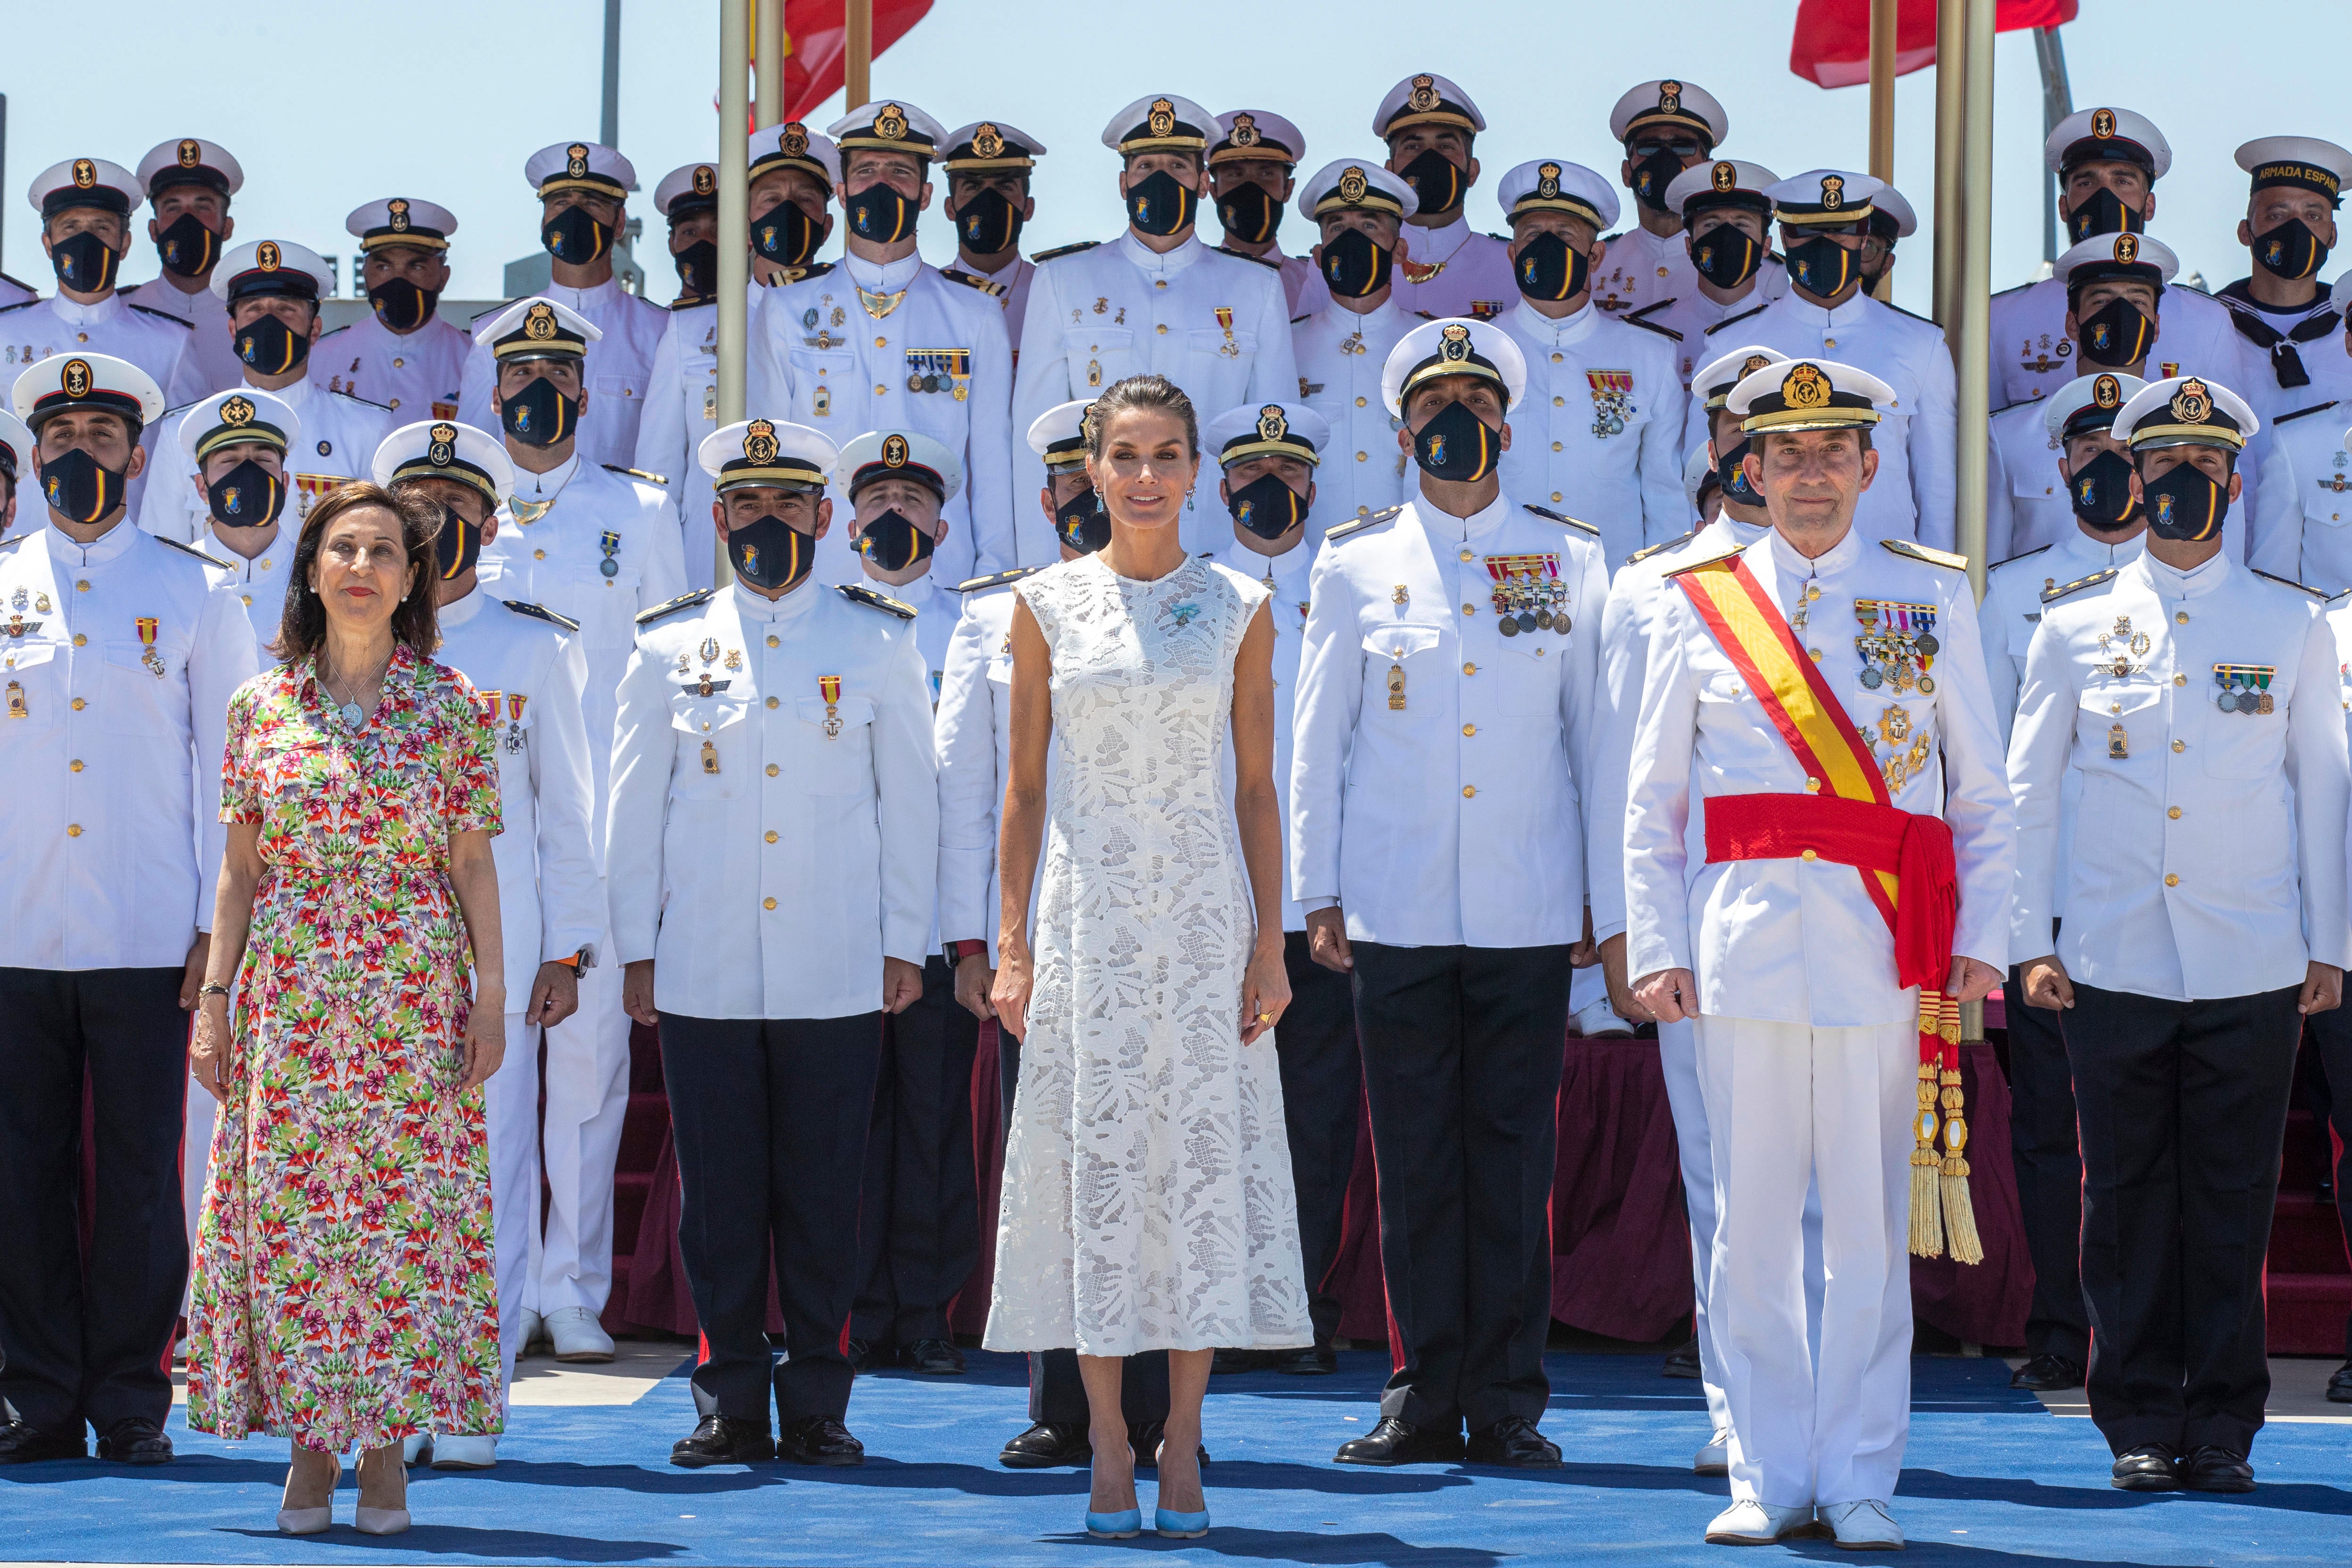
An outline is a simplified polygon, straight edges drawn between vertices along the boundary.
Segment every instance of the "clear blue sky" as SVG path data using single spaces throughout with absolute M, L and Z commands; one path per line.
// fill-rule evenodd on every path
M 1097 141 L 1104 120 L 1140 93 L 1174 90 L 1215 110 L 1272 108 L 1302 127 L 1310 161 L 1379 154 L 1369 117 L 1388 85 L 1416 69 L 1447 74 L 1476 97 L 1492 126 L 1477 148 L 1486 173 L 1469 201 L 1474 223 L 1498 228 L 1492 191 L 1502 171 L 1530 157 L 1566 157 L 1614 172 L 1621 155 L 1606 131 L 1609 106 L 1633 82 L 1669 74 L 1703 84 L 1725 103 L 1732 123 L 1725 151 L 1790 175 L 1812 166 L 1866 162 L 1866 88 L 1822 91 L 1786 69 L 1793 0 L 1660 0 L 1612 8 L 1528 0 L 1433 9 L 1423 0 L 1193 0 L 1161 19 L 1104 0 L 941 1 L 876 68 L 875 90 L 919 104 L 950 127 L 985 116 L 1012 121 L 1046 142 L 1029 249 L 1117 232 L 1116 160 Z M 221 11 L 142 0 L 103 6 L 12 5 L 0 88 L 8 97 L 5 269 L 47 292 L 52 281 L 25 190 L 54 161 L 95 154 L 131 166 L 157 141 L 199 134 L 229 147 L 248 174 L 236 207 L 240 239 L 285 237 L 348 256 L 342 214 L 363 200 L 399 193 L 436 200 L 458 214 L 453 297 L 495 297 L 502 264 L 537 247 L 537 213 L 520 172 L 530 151 L 598 131 L 602 7 L 599 0 L 338 5 Z M 2186 0 L 2087 0 L 2065 34 L 2077 107 L 2110 101 L 2150 113 L 2176 149 L 2153 231 L 2215 285 L 2247 270 L 2233 234 L 2246 190 L 2231 152 L 2255 135 L 2297 132 L 2352 143 L 2352 120 L 2333 72 L 2278 69 L 2279 39 L 2303 37 L 2326 58 L 2343 11 L 2304 0 L 2242 0 L 2224 12 Z M 620 142 L 645 187 L 632 207 L 658 235 L 649 193 L 669 168 L 715 154 L 716 0 L 630 0 L 625 14 Z M 2024 279 L 2040 259 L 2040 97 L 2030 37 L 2012 33 L 1998 43 L 1996 287 Z M 1934 72 L 1900 80 L 1897 184 L 1930 221 Z M 1924 311 L 1931 267 L 1928 233 L 1906 244 L 1897 302 Z M 926 217 L 925 254 L 944 260 L 950 237 L 935 213 Z M 134 281 L 158 270 L 143 232 L 124 271 Z M 657 299 L 675 288 L 658 249 L 645 256 Z M 1280 230 L 1286 249 L 1304 249 L 1310 231 L 1294 213 Z

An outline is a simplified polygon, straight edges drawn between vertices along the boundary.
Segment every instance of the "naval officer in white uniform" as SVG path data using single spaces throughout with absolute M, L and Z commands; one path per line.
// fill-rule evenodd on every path
M 1463 317 L 1489 318 L 1507 308 L 1515 296 L 1504 237 L 1473 230 L 1465 214 L 1466 197 L 1482 172 L 1475 152 L 1475 137 L 1487 128 L 1484 116 L 1466 92 L 1444 76 L 1423 72 L 1401 79 L 1385 95 L 1372 116 L 1371 131 L 1390 148 L 1386 166 L 1416 193 L 1416 208 L 1407 220 L 1412 231 L 1397 279 L 1397 302 L 1408 314 L 1420 318 Z
M 1688 280 L 1675 296 L 1643 311 L 1642 319 L 1675 338 L 1682 381 L 1687 390 L 1696 367 L 1723 358 L 1735 345 L 1709 337 L 1712 329 L 1727 319 L 1747 314 L 1788 289 L 1786 270 L 1772 263 L 1769 240 L 1772 204 L 1766 193 L 1780 177 L 1761 164 L 1719 159 L 1683 172 L 1667 193 L 1680 216 Z
M 210 287 L 212 274 L 236 230 L 229 206 L 244 183 L 241 165 L 225 148 L 202 138 L 174 138 L 152 148 L 135 170 L 153 214 L 146 226 L 163 269 L 156 280 L 124 290 L 124 298 L 145 308 L 178 318 L 189 326 L 188 352 L 205 390 L 215 390 L 235 385 L 241 367 L 233 350 L 225 305 Z
M 199 547 L 212 561 L 213 587 L 234 589 L 254 632 L 258 659 L 274 663 L 294 538 L 286 536 L 282 520 L 290 508 L 291 485 L 285 467 L 290 453 L 299 452 L 303 428 L 295 409 L 274 394 L 245 387 L 203 399 L 178 424 L 178 461 L 194 474 L 205 507 L 205 533 Z M 200 1114 L 209 1128 L 213 1102 L 209 1092 L 191 1098 L 191 1149 L 196 1164 L 199 1194 L 190 1194 L 191 1236 L 203 1176 L 203 1147 L 192 1136 Z
M 330 387 L 383 405 L 408 422 L 457 418 L 464 369 L 472 343 L 464 329 L 438 313 L 438 301 L 449 280 L 448 243 L 457 225 L 455 215 L 436 204 L 403 195 L 362 204 L 346 216 L 345 228 L 359 241 L 358 279 L 373 309 L 370 317 L 323 340 L 318 350 Z M 467 410 L 469 417 L 488 421 L 487 410 Z
M 1687 170 L 1709 161 L 1728 132 L 1727 115 L 1714 96 L 1693 83 L 1667 78 L 1641 83 L 1621 95 L 1611 113 L 1611 134 L 1625 152 L 1619 179 L 1635 199 L 1635 225 L 1622 233 L 1609 235 L 1606 264 L 1594 269 L 1594 303 L 1608 314 L 1645 318 L 1692 294 L 1696 275 L 1685 236 L 1685 218 L 1673 188 Z
M 1411 458 L 1394 441 L 1399 422 L 1383 401 L 1380 386 L 1389 350 L 1419 322 L 1396 301 L 1396 266 L 1411 243 L 1405 218 L 1417 209 L 1414 193 L 1402 180 L 1372 160 L 1342 160 L 1326 165 L 1303 182 L 1301 203 L 1322 235 L 1312 256 L 1322 285 L 1318 305 L 1291 326 L 1301 397 L 1328 425 L 1332 436 L 1324 445 L 1328 462 L 1317 472 L 1318 503 L 1307 521 L 1309 545 L 1318 547 L 1328 528 L 1402 503 L 1412 492 Z

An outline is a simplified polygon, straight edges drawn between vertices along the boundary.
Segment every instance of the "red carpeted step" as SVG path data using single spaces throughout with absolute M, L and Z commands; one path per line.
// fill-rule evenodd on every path
M 2330 1135 L 2326 1129 L 2318 1126 L 2312 1113 L 2299 1104 L 2290 1111 L 2284 1141 L 2281 1183 L 2282 1191 L 2309 1191 L 2315 1188 L 2323 1173 L 2323 1163 L 2332 1158 Z
M 2352 1265 L 2347 1262 L 2340 1223 L 2333 1202 L 2323 1203 L 2308 1191 L 2282 1191 L 2276 1203 L 2267 1262 L 2273 1274 L 2352 1276 Z
M 650 1172 L 656 1159 L 668 1125 L 668 1108 L 666 1093 L 659 1090 L 652 1092 L 634 1092 L 629 1096 L 616 1163 L 616 1169 Z
M 651 1188 L 653 1177 L 650 1170 L 616 1170 L 614 1195 L 614 1258 L 633 1255 L 640 1223 Z
M 2352 1274 L 2272 1273 L 2266 1281 L 2267 1336 L 2269 1352 L 2273 1354 L 2341 1355 L 2345 1350 L 2347 1312 L 2352 1312 Z

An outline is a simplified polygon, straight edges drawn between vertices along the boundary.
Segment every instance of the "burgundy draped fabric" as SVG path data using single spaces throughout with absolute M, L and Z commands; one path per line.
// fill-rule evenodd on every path
M 2009 1132 L 2011 1092 L 1991 1045 L 1975 1040 L 1960 1047 L 1961 1086 L 1966 1098 L 1971 1201 L 1985 1256 L 1978 1265 L 1959 1265 L 1948 1258 L 1911 1260 L 1914 1317 L 1969 1343 L 2011 1346 L 2023 1344 L 2034 1276 L 2024 1239 Z

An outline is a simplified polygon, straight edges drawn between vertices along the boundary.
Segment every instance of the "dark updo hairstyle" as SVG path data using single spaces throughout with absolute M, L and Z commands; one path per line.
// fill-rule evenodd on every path
M 1201 452 L 1196 408 L 1187 394 L 1174 383 L 1158 373 L 1129 377 L 1114 383 L 1089 405 L 1081 422 L 1089 462 L 1099 457 L 1104 433 L 1114 415 L 1137 409 L 1164 412 L 1180 419 L 1184 428 L 1189 454 L 1197 457 Z
M 296 664 L 317 653 L 326 640 L 326 618 L 322 601 L 310 583 L 327 531 L 338 519 L 353 511 L 374 507 L 389 510 L 398 517 L 411 579 L 410 588 L 391 616 L 394 640 L 421 657 L 429 657 L 438 647 L 436 601 L 437 566 L 435 541 L 441 524 L 441 507 L 416 490 L 390 490 L 365 480 L 341 485 L 316 504 L 305 519 L 295 549 L 276 651 L 282 663 Z

